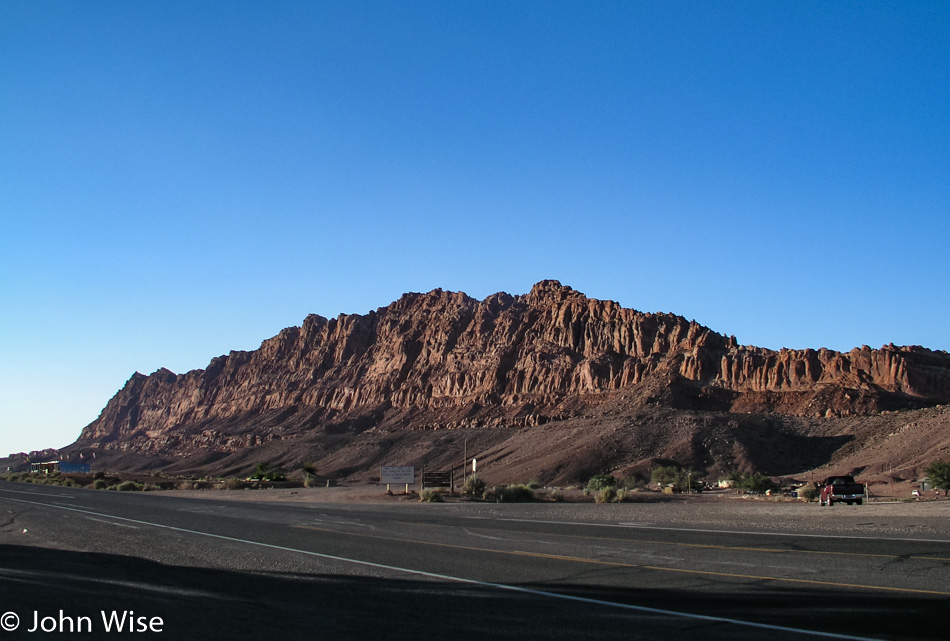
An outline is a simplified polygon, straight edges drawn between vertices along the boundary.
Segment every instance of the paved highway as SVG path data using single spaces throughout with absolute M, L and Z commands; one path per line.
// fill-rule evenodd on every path
M 0 483 L 0 639 L 55 635 L 70 638 L 110 638 L 123 614 L 138 626 L 132 636 L 171 639 L 254 639 L 297 636 L 328 639 L 771 639 L 945 639 L 950 601 L 950 539 L 878 536 L 865 532 L 860 537 L 677 527 L 645 527 L 629 521 L 587 522 L 564 517 L 563 505 L 547 519 L 545 505 L 413 504 L 388 505 L 284 504 L 178 498 L 157 493 L 124 493 Z

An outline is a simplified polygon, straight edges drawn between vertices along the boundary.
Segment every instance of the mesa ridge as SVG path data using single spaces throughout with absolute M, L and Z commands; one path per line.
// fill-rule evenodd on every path
M 868 419 L 886 412 L 921 410 L 950 402 L 950 354 L 917 347 L 856 348 L 850 351 L 769 349 L 739 345 L 735 339 L 673 314 L 638 312 L 608 300 L 594 300 L 554 280 L 538 282 L 527 295 L 494 294 L 480 301 L 458 292 L 409 293 L 387 306 L 364 315 L 308 316 L 300 327 L 288 327 L 253 351 L 235 352 L 213 359 L 206 368 L 177 375 L 163 368 L 147 376 L 136 372 L 69 449 L 73 452 L 136 454 L 173 468 L 204 465 L 278 441 L 300 441 L 298 449 L 315 448 L 329 458 L 328 439 L 407 434 L 443 430 L 507 431 L 556 426 L 598 431 L 633 425 L 641 433 L 651 424 L 657 446 L 651 451 L 643 434 L 633 439 L 642 457 L 634 461 L 628 451 L 602 461 L 607 466 L 629 465 L 674 453 L 667 442 L 677 430 L 662 423 L 723 431 L 758 417 L 786 434 L 811 435 L 822 422 Z M 763 465 L 750 460 L 747 445 L 717 443 L 696 433 L 682 454 L 694 466 Z M 568 465 L 546 471 L 553 478 L 573 473 Z M 803 466 L 831 456 L 802 453 Z M 481 435 L 486 445 L 504 443 L 503 435 Z M 247 465 L 244 455 L 232 456 L 224 467 Z M 616 419 L 589 424 L 600 411 Z

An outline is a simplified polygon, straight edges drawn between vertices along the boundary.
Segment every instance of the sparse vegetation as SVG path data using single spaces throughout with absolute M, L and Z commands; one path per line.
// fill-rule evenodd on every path
M 237 478 L 228 478 L 221 481 L 216 487 L 222 490 L 236 490 L 241 489 L 245 487 L 244 482 Z
M 69 476 L 65 476 L 58 472 L 46 473 L 13 472 L 3 475 L 4 479 L 9 482 L 17 482 L 34 484 L 39 485 L 47 485 L 67 487 L 82 487 L 88 484 L 88 480 L 83 481 Z
M 170 482 L 160 483 L 145 483 L 130 479 L 123 480 L 116 476 L 108 476 L 102 472 L 98 472 L 93 475 L 53 472 L 47 473 L 12 472 L 0 476 L 7 481 L 27 483 L 36 485 L 55 486 L 74 488 L 86 488 L 99 490 L 148 491 L 160 490 L 170 486 Z

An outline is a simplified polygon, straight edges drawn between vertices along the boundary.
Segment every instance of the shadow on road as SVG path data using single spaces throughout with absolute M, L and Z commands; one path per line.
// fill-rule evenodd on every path
M 70 618 L 90 617 L 92 633 L 50 633 L 69 639 L 133 638 L 258 640 L 268 638 L 370 639 L 597 639 L 799 639 L 803 637 L 754 628 L 569 601 L 466 584 L 430 580 L 327 574 L 258 573 L 169 565 L 133 557 L 0 544 L 0 611 L 19 614 L 21 625 L 17 632 L 0 632 L 0 639 L 45 637 L 50 635 L 24 632 L 33 625 L 34 612 L 59 622 L 59 612 Z M 867 593 L 857 596 L 840 596 L 835 590 L 782 590 L 763 585 L 750 590 L 747 586 L 711 595 L 678 591 L 599 588 L 575 584 L 520 586 L 598 600 L 618 601 L 641 606 L 876 638 L 945 639 L 948 598 Z M 135 616 L 162 617 L 162 633 L 104 634 L 100 611 L 133 611 Z

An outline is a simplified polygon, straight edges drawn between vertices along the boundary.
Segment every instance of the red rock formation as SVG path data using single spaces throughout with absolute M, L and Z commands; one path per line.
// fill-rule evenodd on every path
M 342 315 L 332 320 L 311 314 L 300 327 L 287 328 L 252 352 L 234 352 L 212 360 L 207 368 L 178 375 L 164 369 L 147 376 L 136 373 L 82 433 L 77 445 L 181 454 L 203 448 L 230 451 L 314 429 L 396 429 L 474 425 L 533 425 L 620 393 L 632 403 L 708 409 L 816 415 L 867 412 L 950 401 L 950 355 L 917 347 L 862 348 L 843 353 L 826 350 L 768 350 L 737 345 L 735 340 L 674 315 L 641 313 L 609 301 L 593 300 L 555 281 L 542 281 L 523 297 L 499 293 L 478 302 L 462 293 L 435 290 L 426 294 L 407 294 L 389 306 L 365 315 Z

